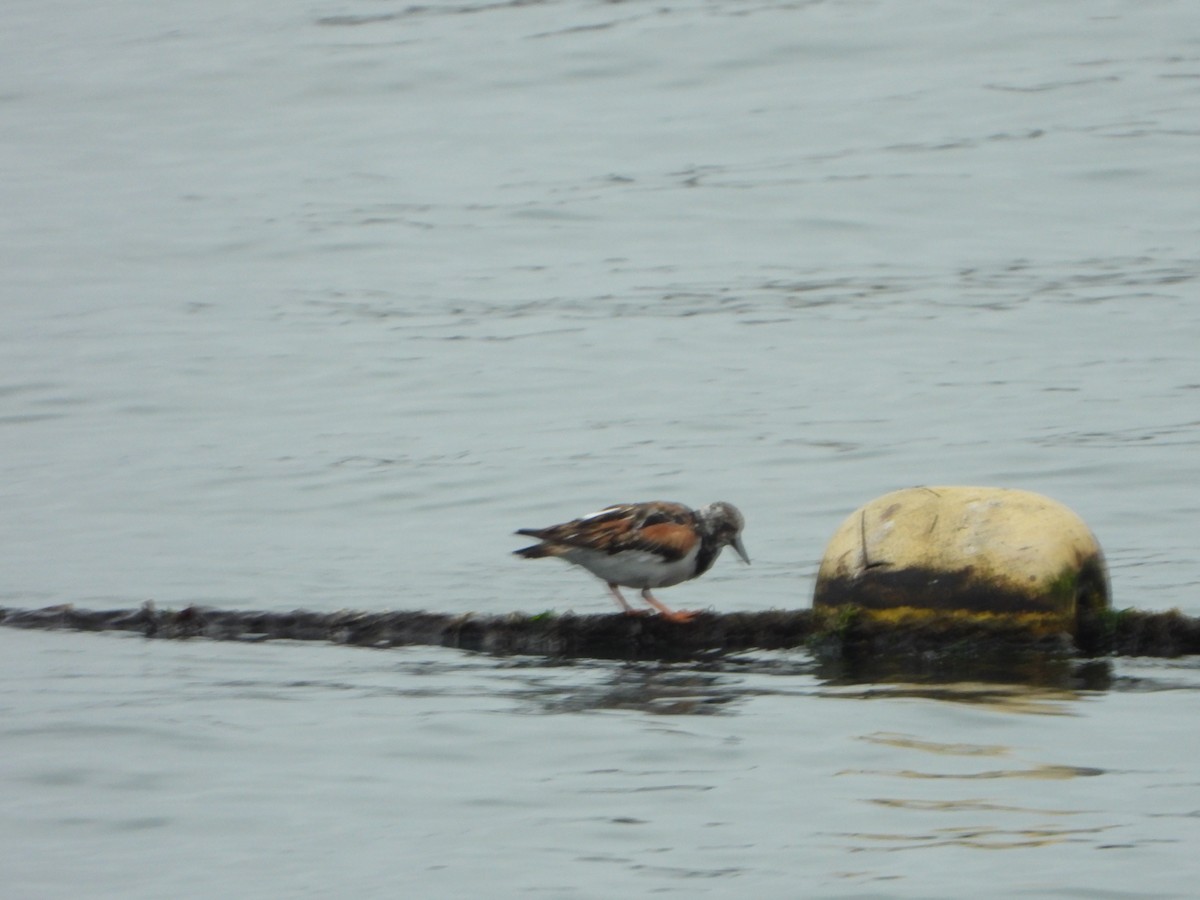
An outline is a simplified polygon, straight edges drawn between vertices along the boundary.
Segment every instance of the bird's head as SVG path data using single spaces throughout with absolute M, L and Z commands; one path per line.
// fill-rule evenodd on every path
M 750 560 L 741 539 L 741 533 L 744 527 L 744 518 L 736 507 L 726 502 L 715 502 L 699 510 L 708 530 L 721 546 L 728 545 L 732 546 L 742 560 L 749 565 Z

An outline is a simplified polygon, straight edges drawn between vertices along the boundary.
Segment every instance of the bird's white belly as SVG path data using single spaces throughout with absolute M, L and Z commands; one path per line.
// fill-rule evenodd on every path
M 698 550 L 698 545 L 680 560 L 664 561 L 662 557 L 651 552 L 630 550 L 612 554 L 580 548 L 573 548 L 564 554 L 564 558 L 587 569 L 604 581 L 632 588 L 654 588 L 671 586 L 690 579 L 695 571 L 695 561 Z

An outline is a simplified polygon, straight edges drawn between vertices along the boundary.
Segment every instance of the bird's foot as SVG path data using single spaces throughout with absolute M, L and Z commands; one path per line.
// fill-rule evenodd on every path
M 677 623 L 687 623 L 692 621 L 698 613 L 696 611 L 680 610 L 666 610 L 659 613 L 662 617 L 669 621 Z

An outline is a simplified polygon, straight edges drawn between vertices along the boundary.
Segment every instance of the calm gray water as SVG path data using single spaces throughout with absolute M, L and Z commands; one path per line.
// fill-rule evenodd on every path
M 1109 556 L 1116 605 L 1200 613 L 1200 405 L 1197 181 L 1200 123 L 1200 9 L 1185 1 L 904 5 L 899 2 L 327 2 L 44 4 L 13 0 L 0 15 L 0 603 L 261 608 L 608 611 L 605 589 L 580 571 L 512 559 L 512 532 L 629 499 L 732 500 L 747 514 L 751 569 L 729 560 L 663 598 L 684 608 L 804 607 L 825 541 L 850 509 L 908 484 L 963 483 L 1029 488 L 1065 502 L 1089 521 Z M 5 752 L 0 854 L 13 897 L 306 896 L 939 896 L 1190 897 L 1200 789 L 1192 753 L 1198 680 L 1192 663 L 1119 664 L 1107 691 L 957 694 L 828 685 L 801 654 L 704 669 L 496 660 L 425 648 L 384 653 L 324 647 L 149 644 L 129 638 L 1 632 Z

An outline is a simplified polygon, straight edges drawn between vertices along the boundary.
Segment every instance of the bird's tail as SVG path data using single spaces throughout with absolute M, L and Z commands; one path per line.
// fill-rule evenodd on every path
M 524 558 L 533 559 L 561 555 L 564 548 L 556 544 L 544 541 L 540 543 L 516 550 L 513 554 Z M 541 530 L 537 529 L 520 529 L 514 533 L 521 535 L 537 537 L 542 537 Z

